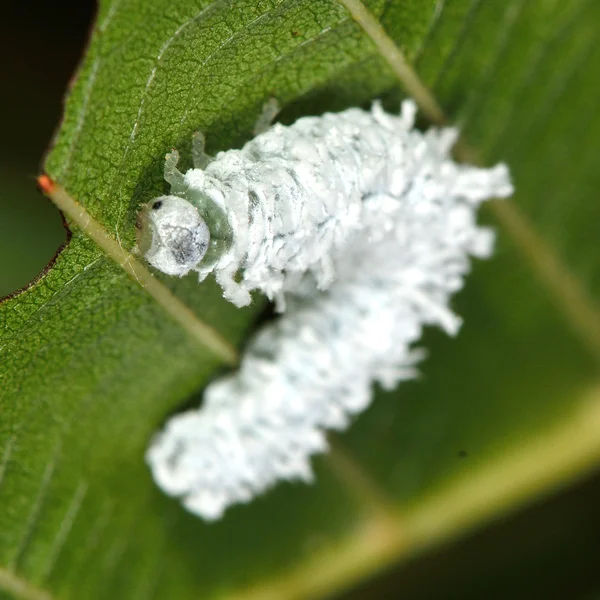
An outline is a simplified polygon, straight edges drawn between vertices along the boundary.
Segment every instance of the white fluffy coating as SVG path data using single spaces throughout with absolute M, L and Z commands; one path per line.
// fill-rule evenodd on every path
M 413 129 L 415 103 L 406 101 L 399 117 L 384 113 L 377 103 L 371 111 L 354 110 L 301 119 L 289 127 L 276 125 L 241 149 L 219 154 L 204 172 L 196 169 L 186 173 L 186 180 L 224 204 L 235 233 L 234 244 L 213 269 L 228 298 L 240 306 L 249 301 L 249 290 L 258 289 L 277 301 L 286 314 L 263 328 L 250 343 L 238 371 L 207 386 L 202 407 L 174 416 L 153 440 L 146 455 L 156 482 L 166 493 L 180 497 L 186 508 L 207 520 L 219 519 L 228 505 L 249 501 L 281 480 L 312 480 L 310 455 L 327 451 L 326 429 L 342 430 L 370 403 L 375 383 L 392 390 L 400 381 L 415 377 L 421 351 L 412 348 L 426 325 L 438 325 L 452 336 L 460 329 L 460 319 L 449 308 L 450 297 L 461 288 L 472 257 L 489 257 L 493 243 L 492 231 L 476 226 L 476 210 L 483 200 L 512 194 L 509 172 L 503 164 L 487 170 L 454 163 L 448 154 L 457 134 L 455 129 L 431 129 L 424 133 Z M 232 280 L 238 268 L 242 270 L 239 282 Z

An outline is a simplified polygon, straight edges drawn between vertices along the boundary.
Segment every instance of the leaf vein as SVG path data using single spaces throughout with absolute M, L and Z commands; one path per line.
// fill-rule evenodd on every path
M 345 7 L 352 17 L 371 39 L 381 55 L 395 74 L 400 82 L 413 97 L 425 115 L 435 123 L 442 124 L 446 122 L 446 117 L 437 101 L 418 77 L 396 44 L 387 34 L 375 17 L 368 11 L 360 0 L 337 0 L 341 5 Z
M 68 506 L 65 516 L 62 521 L 57 534 L 49 551 L 47 562 L 42 573 L 41 579 L 47 579 L 51 573 L 56 563 L 82 505 L 89 488 L 88 482 L 82 479 L 79 483 Z
M 84 87 L 82 103 L 72 137 L 63 163 L 61 167 L 61 176 L 65 176 L 69 171 L 72 158 L 84 125 L 87 108 L 97 76 L 100 64 L 100 59 L 98 56 L 93 63 L 90 72 L 89 78 Z
M 244 86 L 261 78 L 266 70 L 273 65 L 284 62 L 294 57 L 298 51 L 307 45 L 326 36 L 328 33 L 336 31 L 340 27 L 350 21 L 349 16 L 341 20 L 333 26 L 328 26 L 312 37 L 303 41 L 286 53 L 279 55 L 268 62 L 263 64 L 261 70 L 243 81 Z M 225 107 L 239 97 L 237 93 L 232 93 L 224 99 L 221 106 Z M 366 61 L 373 57 L 367 57 L 362 60 Z
M 81 132 L 84 124 L 89 102 L 96 79 L 101 60 L 99 55 L 91 66 L 89 78 L 85 85 L 82 103 L 80 109 L 73 135 L 65 159 L 61 168 L 61 172 L 63 176 L 69 171 L 71 160 Z M 104 20 L 98 26 L 98 32 L 103 34 L 114 17 L 122 0 L 115 0 L 111 6 Z
M 45 590 L 33 586 L 23 579 L 18 576 L 10 570 L 0 566 L 0 589 L 10 593 L 16 598 L 23 600 L 52 600 L 51 594 Z
M 337 596 L 354 585 L 434 544 L 438 545 L 451 540 L 497 515 L 500 508 L 505 512 L 537 497 L 543 492 L 556 489 L 568 482 L 574 481 L 596 468 L 600 457 L 600 388 L 594 387 L 584 392 L 578 402 L 573 402 L 574 412 L 550 431 L 522 443 L 514 443 L 491 461 L 472 470 L 425 497 L 416 505 L 385 519 L 380 515 L 369 515 L 359 522 L 346 538 L 328 546 L 281 574 L 225 596 L 226 600 L 294 600 Z
M 107 500 L 98 512 L 98 516 L 90 526 L 87 533 L 87 536 L 80 547 L 77 558 L 78 559 L 76 567 L 71 572 L 71 580 L 77 577 L 81 568 L 91 563 L 90 558 L 100 542 L 104 533 L 107 528 L 115 509 L 115 502 L 112 500 Z M 76 589 L 75 584 L 68 587 Z
M 557 72 L 549 92 L 545 94 L 543 103 L 536 107 L 534 118 L 527 126 L 521 135 L 521 139 L 525 139 L 537 129 L 545 122 L 566 93 L 568 92 L 572 78 L 577 74 L 581 67 L 587 64 L 589 56 L 598 46 L 598 39 L 594 36 L 590 36 L 588 42 L 576 53 L 571 61 L 559 72 Z M 535 77 L 532 77 L 528 83 L 535 81 Z M 495 143 L 496 148 L 500 142 L 499 141 Z M 542 63 L 543 57 L 539 59 Z M 592 7 L 592 2 L 588 5 Z
M 165 52 L 169 49 L 172 44 L 185 29 L 198 20 L 205 16 L 207 12 L 212 12 L 219 6 L 227 4 L 225 0 L 212 3 L 201 9 L 197 14 L 180 24 L 174 32 L 163 44 L 159 50 L 153 67 L 148 77 L 143 91 L 142 92 L 137 114 L 117 172 L 117 176 L 122 173 L 128 155 L 135 141 L 140 120 L 143 113 L 149 90 L 153 82 Z M 120 235 L 119 230 L 121 221 L 123 214 L 123 204 L 120 204 L 117 217 L 116 228 L 116 237 L 120 246 Z M 121 184 L 118 196 L 120 199 L 123 189 L 123 184 Z
M 44 471 L 39 489 L 20 540 L 15 546 L 15 551 L 13 556 L 7 565 L 9 570 L 15 571 L 18 565 L 22 559 L 33 536 L 34 531 L 41 514 L 55 470 L 60 450 L 60 444 L 57 444 L 51 458 Z
M 237 361 L 237 352 L 218 332 L 199 319 L 189 307 L 180 300 L 165 286 L 153 276 L 151 272 L 128 252 L 122 248 L 118 242 L 108 234 L 101 224 L 97 221 L 57 183 L 52 182 L 50 186 L 45 186 L 45 192 L 56 205 L 115 262 L 134 280 L 176 321 L 181 325 L 186 332 L 198 342 L 226 362 L 232 364 Z
M 467 37 L 470 28 L 476 16 L 478 11 L 483 5 L 483 0 L 472 0 L 470 7 L 466 13 L 460 30 L 453 42 L 452 48 L 447 54 L 443 63 L 440 67 L 435 78 L 435 79 L 431 85 L 431 89 L 437 89 L 445 74 L 456 58 L 461 48 Z
M 195 75 L 192 79 L 193 82 L 188 94 L 188 98 L 192 97 L 197 87 L 198 73 L 222 50 L 227 47 L 230 43 L 238 38 L 243 31 L 244 33 L 252 26 L 259 22 L 266 17 L 271 16 L 274 11 L 270 10 L 263 13 L 245 25 L 243 29 L 235 32 L 218 45 L 212 52 L 206 56 L 195 72 Z M 183 125 L 189 112 L 190 102 L 188 101 L 183 115 L 180 121 L 180 126 L 177 137 L 181 135 Z
M 428 27 L 424 35 L 418 48 L 417 49 L 413 58 L 413 63 L 417 63 L 430 42 L 432 36 L 440 22 L 443 13 L 446 6 L 446 0 L 437 0 L 432 16 L 429 22 Z
M 600 310 L 586 289 L 533 226 L 515 203 L 509 200 L 492 201 L 489 205 L 495 216 L 529 263 L 538 280 L 555 300 L 561 312 L 584 347 L 600 362 Z M 445 122 L 446 118 L 432 94 L 424 85 L 380 23 L 371 15 L 359 0 L 337 0 L 345 6 L 370 38 L 425 114 L 434 122 Z M 481 164 L 478 154 L 460 139 L 455 147 L 455 154 L 459 160 L 476 164 Z M 432 111 L 431 107 L 437 107 L 442 114 Z
M 11 435 L 5 447 L 0 464 L 0 488 L 3 482 L 6 471 L 12 452 L 15 440 L 15 436 Z
M 522 13 L 526 0 L 513 0 L 508 5 L 504 13 L 501 27 L 497 37 L 494 54 L 481 77 L 477 86 L 472 87 L 468 94 L 464 104 L 464 108 L 461 112 L 461 123 L 468 123 L 477 107 L 482 105 L 486 97 L 490 93 L 491 85 L 498 70 L 501 64 L 502 59 L 510 48 L 511 35 L 515 28 Z
M 516 98 L 520 97 L 525 90 L 534 86 L 541 74 L 539 67 L 546 59 L 550 52 L 551 47 L 558 43 L 561 38 L 567 34 L 571 27 L 575 25 L 583 16 L 587 8 L 593 4 L 593 0 L 584 0 L 580 3 L 579 10 L 552 32 L 552 35 L 547 38 L 541 40 L 537 49 L 523 71 L 514 95 Z M 506 135 L 510 133 L 509 123 L 512 121 L 519 102 L 512 102 L 507 115 L 502 119 L 504 126 L 500 128 L 490 140 L 490 154 L 494 155 L 503 142 Z M 536 107 L 536 121 L 538 121 L 540 112 L 539 107 Z M 522 137 L 526 139 L 528 137 L 527 132 L 523 132 Z M 553 107 L 555 102 L 550 102 Z

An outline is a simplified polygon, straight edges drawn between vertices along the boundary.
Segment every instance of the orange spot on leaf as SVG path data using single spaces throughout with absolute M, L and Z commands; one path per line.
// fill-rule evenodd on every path
M 56 185 L 54 181 L 44 173 L 37 178 L 38 185 L 42 192 L 48 195 L 52 193 Z

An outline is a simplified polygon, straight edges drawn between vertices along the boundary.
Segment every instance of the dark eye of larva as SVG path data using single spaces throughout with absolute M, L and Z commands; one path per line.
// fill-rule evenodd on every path
M 164 202 L 160 201 L 161 200 L 157 201 L 152 204 L 152 208 L 153 210 L 157 210 L 160 209 L 163 203 Z

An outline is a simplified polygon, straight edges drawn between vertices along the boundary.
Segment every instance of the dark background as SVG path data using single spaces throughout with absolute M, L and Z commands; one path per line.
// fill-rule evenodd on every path
M 0 297 L 25 285 L 41 271 L 67 237 L 59 213 L 36 191 L 35 177 L 40 171 L 44 153 L 60 120 L 63 96 L 82 53 L 95 9 L 93 2 L 61 2 L 57 4 L 37 0 L 3 5 L 0 23 L 0 95 L 3 141 L 0 152 Z M 342 597 L 347 600 L 370 598 L 435 599 L 528 598 L 593 600 L 600 597 L 600 477 L 595 477 L 501 519 L 452 544 L 426 552 L 403 566 L 362 585 Z

